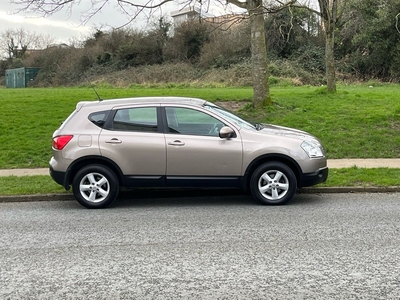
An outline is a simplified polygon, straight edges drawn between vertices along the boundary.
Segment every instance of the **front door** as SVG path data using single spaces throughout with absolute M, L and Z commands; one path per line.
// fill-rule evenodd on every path
M 230 179 L 236 180 L 241 174 L 242 170 L 242 143 L 238 132 L 236 137 L 229 139 L 221 139 L 219 136 L 219 129 L 226 125 L 220 120 L 202 111 L 183 107 L 165 107 L 165 111 L 169 133 L 165 134 L 167 154 L 167 180 L 184 181 L 188 180 L 187 185 L 197 185 L 194 181 L 209 181 L 209 185 L 220 185 L 217 181 L 226 181 Z

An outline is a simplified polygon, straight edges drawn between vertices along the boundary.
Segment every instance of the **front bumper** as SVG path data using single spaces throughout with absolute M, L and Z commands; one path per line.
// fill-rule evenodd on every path
M 307 173 L 303 174 L 298 187 L 299 188 L 312 186 L 317 184 L 325 182 L 327 179 L 329 171 L 328 167 L 327 167 L 319 169 L 315 172 L 311 173 Z

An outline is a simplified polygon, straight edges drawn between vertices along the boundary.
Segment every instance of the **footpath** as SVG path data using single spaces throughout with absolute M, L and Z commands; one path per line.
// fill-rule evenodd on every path
M 385 158 L 381 159 L 334 159 L 328 160 L 328 167 L 331 169 L 356 167 L 363 168 L 400 168 L 400 159 L 388 159 Z M 0 177 L 9 176 L 22 176 L 45 175 L 49 175 L 49 171 L 48 168 L 35 168 L 33 169 L 0 169 Z
M 381 159 L 334 159 L 328 160 L 328 166 L 330 169 L 349 168 L 353 167 L 364 168 L 396 168 L 400 169 L 400 159 L 388 159 L 385 158 Z M 303 194 L 310 193 L 375 193 L 400 192 L 400 182 L 399 186 L 391 187 L 313 187 L 303 188 L 298 192 Z M 74 199 L 72 193 L 63 193 L 61 194 L 31 195 L 11 196 L 0 196 L 0 202 L 16 202 L 39 201 L 53 201 L 72 200 Z M 9 176 L 24 176 L 45 175 L 49 175 L 49 171 L 48 168 L 37 168 L 35 169 L 0 169 L 0 177 Z
M 391 168 L 400 169 L 400 158 L 370 158 L 366 159 L 360 158 L 354 158 L 350 159 L 328 159 L 328 168 L 333 169 L 350 168 L 355 166 L 359 168 Z M 44 175 L 49 175 L 49 168 L 38 168 L 36 169 L 0 169 L 0 177 L 7 176 L 21 176 Z

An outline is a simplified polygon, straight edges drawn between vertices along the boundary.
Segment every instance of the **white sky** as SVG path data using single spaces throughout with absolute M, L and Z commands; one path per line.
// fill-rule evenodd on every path
M 115 7 L 115 2 L 111 1 L 86 24 L 82 25 L 82 15 L 90 6 L 92 1 L 86 0 L 80 1 L 79 5 L 74 3 L 73 10 L 70 16 L 66 9 L 46 18 L 40 17 L 36 17 L 31 14 L 27 16 L 21 13 L 15 15 L 13 12 L 20 8 L 10 3 L 10 0 L 0 0 L 0 34 L 8 29 L 15 29 L 22 28 L 28 31 L 53 37 L 56 43 L 67 43 L 72 39 L 82 40 L 87 37 L 97 29 L 101 29 L 106 30 L 110 28 L 109 26 L 117 27 L 122 25 L 127 22 L 127 17 Z M 180 8 L 176 2 L 172 2 L 163 7 L 162 12 L 158 12 L 149 20 L 154 23 L 162 14 L 166 17 L 170 18 L 170 12 Z M 142 14 L 142 17 L 136 20 L 132 25 L 139 29 L 145 29 L 150 25 L 146 16 Z M 223 6 L 214 8 L 214 15 L 223 14 Z M 317 0 L 304 0 L 302 2 L 314 2 Z
M 16 14 L 14 13 L 19 7 L 12 4 L 7 0 L 0 0 L 0 33 L 8 29 L 17 29 L 22 28 L 30 32 L 33 32 L 38 34 L 49 35 L 54 38 L 55 42 L 59 43 L 63 42 L 68 43 L 71 38 L 82 39 L 93 33 L 95 28 L 100 28 L 106 30 L 110 28 L 109 26 L 116 27 L 123 25 L 127 22 L 127 18 L 122 12 L 117 10 L 112 4 L 109 4 L 98 13 L 86 24 L 82 24 L 82 15 L 88 8 L 83 5 L 92 3 L 86 0 L 82 1 L 84 4 L 75 5 L 70 16 L 66 9 L 46 18 L 35 16 L 31 14 L 25 15 L 22 13 Z M 151 23 L 161 16 L 161 12 L 155 14 L 153 18 L 148 21 L 145 15 L 144 15 L 133 23 L 131 25 L 139 29 L 145 29 Z M 170 17 L 170 12 L 179 8 L 175 3 L 164 8 L 162 12 L 165 16 Z

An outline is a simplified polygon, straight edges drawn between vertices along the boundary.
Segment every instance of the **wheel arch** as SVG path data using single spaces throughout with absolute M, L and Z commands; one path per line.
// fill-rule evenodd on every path
M 73 179 L 76 174 L 82 167 L 95 164 L 102 165 L 107 167 L 115 173 L 119 181 L 120 185 L 125 185 L 124 177 L 122 172 L 118 165 L 111 160 L 107 158 L 99 156 L 85 156 L 87 157 L 82 157 L 73 162 L 69 167 L 66 173 L 64 185 L 65 189 L 70 189 L 69 188 L 72 183 Z
M 296 161 L 292 158 L 288 156 L 280 154 L 267 154 L 256 158 L 249 164 L 245 172 L 244 177 L 244 184 L 243 188 L 247 190 L 249 189 L 250 181 L 252 175 L 257 168 L 261 165 L 265 163 L 272 162 L 279 162 L 284 164 L 288 166 L 293 172 L 296 178 L 297 188 L 301 182 L 301 176 L 302 172 L 300 167 Z

